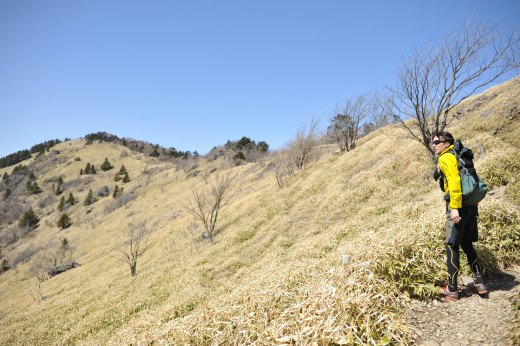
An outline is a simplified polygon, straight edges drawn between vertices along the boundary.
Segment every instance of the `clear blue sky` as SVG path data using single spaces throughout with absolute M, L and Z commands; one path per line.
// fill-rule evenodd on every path
M 279 148 L 292 138 L 298 129 L 315 117 L 327 120 L 345 100 L 395 82 L 398 64 L 415 47 L 420 48 L 438 41 L 448 32 L 460 26 L 469 18 L 507 27 L 520 26 L 520 0 L 442 0 L 432 1 L 402 0 L 314 1 L 298 0 L 189 1 L 85 0 L 0 0 L 0 157 L 50 139 L 78 138 L 92 132 L 105 131 L 121 136 L 144 140 L 167 147 L 206 153 L 214 146 L 246 136 L 268 142 L 273 150 Z

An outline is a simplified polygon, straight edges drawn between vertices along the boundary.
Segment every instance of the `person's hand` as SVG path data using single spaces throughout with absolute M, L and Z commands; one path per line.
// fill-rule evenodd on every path
M 454 223 L 457 224 L 461 221 L 461 217 L 459 215 L 458 209 L 452 209 L 451 212 L 451 218 Z

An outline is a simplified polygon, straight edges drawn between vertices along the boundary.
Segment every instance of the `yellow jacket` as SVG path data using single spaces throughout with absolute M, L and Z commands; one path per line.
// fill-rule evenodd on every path
M 449 192 L 450 200 L 449 205 L 450 209 L 457 209 L 462 208 L 462 191 L 460 177 L 457 160 L 454 154 L 449 151 L 453 149 L 453 145 L 451 145 L 440 154 L 438 161 L 439 167 L 444 176 L 444 190 L 447 195 Z

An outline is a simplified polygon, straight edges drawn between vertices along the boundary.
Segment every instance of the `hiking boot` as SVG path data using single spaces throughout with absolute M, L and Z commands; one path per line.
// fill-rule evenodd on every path
M 488 291 L 484 283 L 477 283 L 473 282 L 471 286 L 471 288 L 473 292 L 478 294 L 479 295 L 484 295 L 488 293 Z
M 440 293 L 441 297 L 443 297 L 447 300 L 451 301 L 455 301 L 459 300 L 459 292 L 458 290 L 453 292 L 449 290 L 448 284 L 446 284 L 442 289 Z

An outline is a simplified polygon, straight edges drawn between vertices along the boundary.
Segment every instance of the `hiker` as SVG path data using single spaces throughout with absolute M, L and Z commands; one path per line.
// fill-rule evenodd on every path
M 456 301 L 460 298 L 457 283 L 458 272 L 460 268 L 459 247 L 463 249 L 473 273 L 474 281 L 471 285 L 471 289 L 480 296 L 488 293 L 487 289 L 483 282 L 478 261 L 478 257 L 472 243 L 478 240 L 477 218 L 478 214 L 478 203 L 464 205 L 462 199 L 462 191 L 457 158 L 454 154 L 454 138 L 449 132 L 438 132 L 433 139 L 432 145 L 437 165 L 434 178 L 441 178 L 440 186 L 445 194 L 444 199 L 446 203 L 446 239 L 447 267 L 449 275 L 449 282 L 443 288 L 441 294 L 448 300 Z

